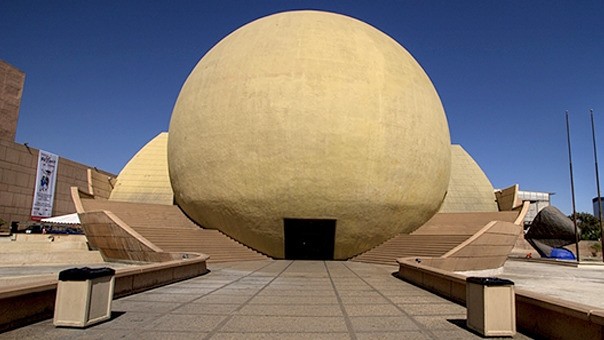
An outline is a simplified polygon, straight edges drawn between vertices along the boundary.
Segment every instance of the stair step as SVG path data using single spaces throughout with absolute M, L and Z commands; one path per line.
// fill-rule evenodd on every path
M 187 251 L 203 253 L 210 256 L 209 262 L 249 261 L 267 259 L 267 257 L 225 235 L 217 230 L 201 228 L 193 222 L 176 206 L 172 206 L 119 202 L 102 200 L 82 199 L 85 211 L 107 210 L 113 213 L 130 226 L 134 230 L 149 241 L 165 251 L 176 252 L 183 252 Z

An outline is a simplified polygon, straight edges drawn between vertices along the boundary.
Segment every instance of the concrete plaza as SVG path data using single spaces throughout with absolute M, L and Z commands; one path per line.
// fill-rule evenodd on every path
M 110 321 L 83 329 L 55 328 L 49 320 L 1 334 L 0 338 L 7 339 L 39 338 L 45 339 L 119 338 L 142 339 L 263 339 L 267 338 L 290 339 L 465 339 L 480 337 L 465 328 L 466 312 L 465 308 L 393 277 L 396 267 L 375 265 L 355 262 L 341 262 L 268 260 L 250 262 L 214 264 L 210 266 L 211 272 L 205 275 L 113 301 L 113 315 Z M 524 335 L 518 334 L 515 338 L 524 339 Z

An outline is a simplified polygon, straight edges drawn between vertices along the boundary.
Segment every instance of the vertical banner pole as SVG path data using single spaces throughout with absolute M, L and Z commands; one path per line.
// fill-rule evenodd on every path
M 576 254 L 577 262 L 581 261 L 580 260 L 579 247 L 579 238 L 576 217 L 575 193 L 574 188 L 574 181 L 572 161 L 571 148 L 570 132 L 569 119 L 568 111 L 565 112 L 566 121 L 567 139 L 569 159 L 570 174 L 571 192 L 572 201 L 573 219 L 575 233 L 576 247 Z
M 604 227 L 602 223 L 602 205 L 600 189 L 599 172 L 598 166 L 597 151 L 596 142 L 595 127 L 594 120 L 593 109 L 590 109 L 590 113 L 592 132 L 593 148 L 594 152 L 595 170 L 597 191 L 598 213 L 598 218 L 600 226 L 601 235 L 600 236 L 600 240 L 602 245 L 602 249 L 603 263 L 604 261 Z

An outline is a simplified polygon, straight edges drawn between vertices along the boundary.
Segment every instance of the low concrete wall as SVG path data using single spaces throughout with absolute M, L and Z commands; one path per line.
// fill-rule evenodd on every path
M 574 303 L 519 289 L 515 289 L 516 313 L 516 319 L 517 327 L 523 334 L 537 338 L 562 339 L 604 339 L 604 310 L 596 309 L 589 306 Z M 465 306 L 466 294 L 466 288 L 465 277 L 454 273 L 434 268 L 428 266 L 429 260 L 418 263 L 412 258 L 398 259 L 399 267 L 398 277 Z
M 47 275 L 39 278 L 35 282 L 30 278 L 28 283 L 18 286 L 0 288 L 0 332 L 2 332 L 53 317 L 58 279 L 55 275 L 51 276 Z M 145 265 L 133 268 L 116 269 L 114 298 L 126 296 L 164 285 L 202 275 L 208 272 L 206 265 L 207 255 L 193 254 L 186 254 L 189 258 Z M 182 258 L 184 254 L 174 254 L 174 258 Z
M 407 259 L 400 259 L 396 261 L 399 263 L 399 270 L 398 274 L 399 278 L 419 286 L 453 301 L 465 306 L 466 294 L 466 286 L 465 277 L 448 271 L 430 267 L 431 260 L 422 260 L 419 264 L 415 259 L 409 258 Z M 435 260 L 440 260 L 444 261 L 446 259 L 432 259 Z
M 66 265 L 101 264 L 105 263 L 99 251 L 73 251 L 46 251 L 35 252 L 33 251 L 28 253 L 22 252 L 0 252 L 0 265 L 5 266 L 24 266 L 47 265 Z
M 85 235 L 14 234 L 9 238 L 4 238 L 0 246 L 0 264 L 4 266 L 26 266 L 46 264 L 68 264 L 77 265 L 82 264 L 105 263 L 99 251 L 89 251 Z
M 49 238 L 52 236 L 52 242 L 65 244 L 70 243 L 81 243 L 86 244 L 87 240 L 85 235 L 56 234 L 31 234 L 20 233 L 16 234 L 12 234 L 10 238 L 11 242 L 37 242 L 42 243 L 51 242 Z
M 64 251 L 89 251 L 87 243 L 69 242 L 61 242 L 55 243 L 49 240 L 42 242 L 3 242 L 1 245 L 0 253 L 22 253 L 41 252 Z

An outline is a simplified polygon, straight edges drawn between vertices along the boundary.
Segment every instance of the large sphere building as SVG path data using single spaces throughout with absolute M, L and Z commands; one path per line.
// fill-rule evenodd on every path
M 438 95 L 428 76 L 410 54 L 394 40 L 371 26 L 346 16 L 316 11 L 296 11 L 272 15 L 247 24 L 224 38 L 201 59 L 184 84 L 175 106 L 169 127 L 168 164 L 175 201 L 192 219 L 204 227 L 218 229 L 244 244 L 276 258 L 346 259 L 369 249 L 400 233 L 409 233 L 423 224 L 439 209 L 447 190 L 450 172 L 450 142 L 447 121 Z

